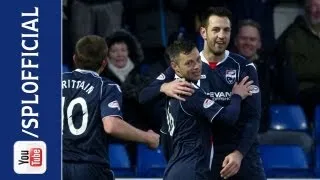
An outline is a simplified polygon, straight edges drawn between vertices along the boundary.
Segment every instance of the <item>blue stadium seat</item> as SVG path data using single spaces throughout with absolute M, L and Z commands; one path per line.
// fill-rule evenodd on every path
M 315 169 L 314 167 L 316 177 L 320 178 L 320 105 L 318 105 L 315 110 L 315 114 L 314 118 L 315 126 L 314 130 L 315 134 L 315 165 Z
M 138 145 L 137 158 L 137 176 L 140 177 L 163 177 L 163 174 L 166 167 L 166 161 L 164 157 L 164 155 L 160 146 L 156 150 L 152 150 L 147 147 L 147 146 L 140 144 Z
M 109 156 L 111 169 L 114 171 L 116 177 L 131 177 L 134 175 L 134 171 L 131 168 L 129 157 L 126 149 L 124 145 L 120 144 L 110 144 L 109 147 Z
M 286 130 L 303 131 L 307 131 L 308 129 L 306 117 L 302 108 L 298 105 L 272 105 L 270 108 L 270 117 L 271 121 L 270 128 L 274 130 Z
M 315 169 L 314 167 L 315 172 L 315 176 L 318 178 L 320 178 L 320 144 L 316 144 L 315 149 Z
M 315 133 L 315 142 L 316 144 L 320 144 L 320 105 L 318 105 L 315 110 L 314 120 L 315 124 L 314 133 L 315 131 L 314 135 Z
M 292 145 L 261 145 L 260 148 L 263 164 L 267 177 L 277 178 L 284 177 L 288 178 L 291 177 L 312 177 L 312 173 L 309 167 L 306 156 L 302 149 L 298 146 Z

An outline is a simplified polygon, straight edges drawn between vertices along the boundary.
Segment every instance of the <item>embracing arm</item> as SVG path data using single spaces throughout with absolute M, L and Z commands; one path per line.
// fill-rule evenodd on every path
M 153 100 L 160 96 L 161 96 L 161 94 L 160 90 L 162 85 L 167 82 L 174 80 L 174 70 L 170 67 L 168 67 L 165 72 L 160 74 L 154 81 L 150 83 L 147 87 L 143 88 L 139 95 L 139 103 L 144 104 Z
M 178 99 L 184 101 L 185 99 L 181 97 L 181 95 L 185 95 L 189 96 L 194 92 L 193 87 L 190 83 L 181 79 L 174 80 L 175 74 L 174 70 L 170 67 L 165 71 L 165 72 L 160 74 L 155 81 L 154 81 L 148 86 L 141 91 L 139 97 L 139 102 L 142 104 L 149 102 L 156 99 L 156 98 L 160 98 L 164 95 Z
M 233 87 L 232 91 L 233 95 L 231 97 L 231 101 L 229 105 L 223 108 L 216 118 L 219 120 L 222 120 L 229 124 L 234 125 L 239 118 L 239 116 L 241 108 L 241 102 L 242 100 L 247 98 L 247 96 L 251 96 L 252 94 L 250 91 L 250 87 L 253 82 L 254 81 L 248 81 L 249 77 L 247 76 L 243 78 L 239 84 L 236 82 Z

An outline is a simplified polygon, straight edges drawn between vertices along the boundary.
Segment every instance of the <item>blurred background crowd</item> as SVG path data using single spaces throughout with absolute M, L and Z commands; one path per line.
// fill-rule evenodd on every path
M 157 104 L 139 104 L 138 96 L 142 88 L 152 81 L 169 66 L 169 61 L 165 53 L 165 48 L 177 38 L 188 38 L 196 41 L 199 51 L 203 48 L 203 40 L 199 33 L 199 14 L 210 6 L 225 6 L 233 12 L 231 40 L 228 49 L 241 55 L 252 61 L 257 68 L 262 96 L 262 116 L 260 124 L 259 139 L 261 144 L 274 145 L 294 145 L 301 148 L 306 158 L 308 169 L 320 168 L 320 129 L 316 123 L 320 123 L 320 96 L 320 0 L 63 0 L 63 71 L 70 71 L 74 69 L 72 60 L 74 43 L 84 35 L 93 34 L 105 37 L 109 49 L 108 56 L 108 64 L 101 76 L 106 77 L 119 84 L 123 93 L 123 110 L 124 119 L 138 128 L 159 131 L 162 120 L 165 116 L 163 104 L 160 100 Z M 130 168 L 135 168 L 137 164 L 137 146 L 131 143 L 119 141 L 115 139 L 113 143 L 120 143 L 124 145 L 129 153 Z M 274 122 L 277 118 L 281 118 L 280 123 Z M 282 111 L 285 115 L 281 116 Z

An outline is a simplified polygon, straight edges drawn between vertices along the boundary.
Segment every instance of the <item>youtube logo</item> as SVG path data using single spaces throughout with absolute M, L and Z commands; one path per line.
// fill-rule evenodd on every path
M 17 141 L 14 145 L 14 171 L 18 174 L 41 174 L 45 173 L 46 169 L 46 144 L 42 141 Z

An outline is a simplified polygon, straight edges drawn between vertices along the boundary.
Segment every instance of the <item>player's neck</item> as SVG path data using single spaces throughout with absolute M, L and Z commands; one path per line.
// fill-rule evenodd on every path
M 216 55 L 210 51 L 211 50 L 207 47 L 204 47 L 203 52 L 204 57 L 205 57 L 208 62 L 217 62 L 215 63 L 222 61 L 225 57 L 225 53 L 223 53 L 220 55 Z
M 100 75 L 103 71 L 104 69 L 105 68 L 100 68 L 96 71 L 95 72 Z

